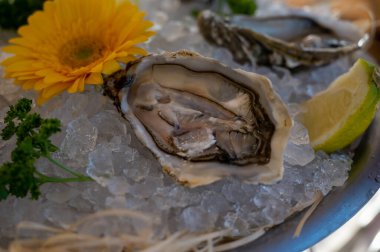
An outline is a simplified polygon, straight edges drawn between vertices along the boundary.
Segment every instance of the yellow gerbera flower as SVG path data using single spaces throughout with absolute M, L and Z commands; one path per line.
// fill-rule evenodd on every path
M 144 19 L 144 13 L 138 10 L 137 6 L 126 0 L 57 0 L 45 2 L 43 11 L 38 11 L 28 18 L 29 24 L 20 28 L 18 32 L 21 37 L 15 38 L 10 40 L 11 45 L 2 50 L 15 55 L 4 62 L 6 77 L 15 79 L 15 83 L 26 89 L 33 89 L 39 92 L 37 103 L 41 104 L 56 95 L 66 90 L 70 93 L 85 91 L 85 84 L 103 84 L 102 74 L 110 74 L 120 69 L 119 62 L 127 62 L 134 59 L 134 55 L 145 55 L 147 51 L 135 46 L 147 40 L 154 32 L 147 30 L 154 24 Z

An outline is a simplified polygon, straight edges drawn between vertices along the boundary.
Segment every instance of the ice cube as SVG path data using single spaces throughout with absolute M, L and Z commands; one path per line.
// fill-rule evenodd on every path
M 67 127 L 66 135 L 61 145 L 61 151 L 71 159 L 75 160 L 83 166 L 87 164 L 88 158 L 88 153 L 94 150 L 98 134 L 98 131 L 91 123 L 86 117 L 82 117 L 70 122 Z
M 249 234 L 250 232 L 250 227 L 248 223 L 246 221 L 239 217 L 240 216 L 236 213 L 229 212 L 224 218 L 224 222 L 223 224 L 225 228 L 233 230 L 231 231 L 231 235 L 236 237 L 240 236 L 244 236 Z
M 114 208 L 121 209 L 126 207 L 126 198 L 123 196 L 119 195 L 119 196 L 112 197 L 108 197 L 106 198 L 105 205 L 109 208 Z
M 78 219 L 80 215 L 73 209 L 69 207 L 58 204 L 50 203 L 46 205 L 45 204 L 43 211 L 45 218 L 53 224 L 61 227 L 66 228 L 72 223 L 73 223 Z
M 106 142 L 107 141 L 109 140 L 116 135 L 120 136 L 126 134 L 126 123 L 125 121 L 121 121 L 122 119 L 120 114 L 115 110 L 109 111 L 111 110 L 107 110 L 99 113 L 95 115 L 89 119 L 92 124 L 98 129 L 98 136 L 100 137 L 104 137 Z
M 162 180 L 154 178 L 155 177 L 146 177 L 142 182 L 131 185 L 129 189 L 129 192 L 138 198 L 148 198 L 152 196 L 156 190 L 162 186 Z
M 89 155 L 89 159 L 87 169 L 87 174 L 92 178 L 102 185 L 105 186 L 109 183 L 109 181 L 114 174 L 115 173 L 112 160 L 112 152 L 108 147 L 107 145 L 98 145 L 95 150 L 90 153 Z
M 189 207 L 185 209 L 184 209 L 180 217 L 182 226 L 183 225 L 184 230 L 197 231 L 203 231 L 212 230 L 217 219 L 217 215 L 213 213 L 208 213 L 207 211 L 200 207 Z
M 231 209 L 229 202 L 225 199 L 221 193 L 219 193 L 211 191 L 206 191 L 202 196 L 201 206 L 209 212 L 212 213 L 222 214 L 226 212 Z
M 181 37 L 185 35 L 185 33 L 184 26 L 182 22 L 174 21 L 169 21 L 169 22 L 165 24 L 159 34 L 169 42 L 172 42 L 177 40 Z
M 72 187 L 70 187 L 64 184 L 58 184 L 53 187 L 50 187 L 50 190 L 45 194 L 46 199 L 50 201 L 55 203 L 62 204 L 80 195 L 80 191 Z
M 107 186 L 111 194 L 118 196 L 126 194 L 129 190 L 130 189 L 130 185 L 128 183 L 125 178 L 121 177 L 115 177 L 111 179 L 110 179 Z
M 92 183 L 91 186 L 84 189 L 82 193 L 81 192 L 81 197 L 92 205 L 95 211 L 96 210 L 102 209 L 104 208 L 104 204 L 105 198 L 109 196 L 110 195 L 107 189 L 96 183 Z
M 285 151 L 284 158 L 285 156 L 285 161 L 291 165 L 297 165 L 304 166 L 311 162 L 315 157 L 315 153 L 313 149 L 310 144 L 308 132 L 306 128 L 300 123 L 294 120 L 294 124 L 291 130 L 289 140 Z

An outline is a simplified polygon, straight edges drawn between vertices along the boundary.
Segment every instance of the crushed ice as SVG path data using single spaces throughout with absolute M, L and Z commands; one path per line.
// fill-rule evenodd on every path
M 207 186 L 191 189 L 178 185 L 172 178 L 161 172 L 161 168 L 150 152 L 139 143 L 130 127 L 119 115 L 111 103 L 96 90 L 91 89 L 81 94 L 69 95 L 65 94 L 49 102 L 47 106 L 35 109 L 45 117 L 56 117 L 62 120 L 64 126 L 63 131 L 54 138 L 54 143 L 62 148 L 55 157 L 95 179 L 98 183 L 80 183 L 49 185 L 43 186 L 43 196 L 39 201 L 11 198 L 0 203 L 0 246 L 4 244 L 15 236 L 15 225 L 22 219 L 63 226 L 87 214 L 106 208 L 128 208 L 157 216 L 161 220 L 157 230 L 166 230 L 172 233 L 181 229 L 196 231 L 208 231 L 216 229 L 231 228 L 236 236 L 248 234 L 254 227 L 281 223 L 295 208 L 309 203 L 318 190 L 326 194 L 335 186 L 341 186 L 347 178 L 352 161 L 346 153 L 328 155 L 322 152 L 314 153 L 310 146 L 307 132 L 302 124 L 295 122 L 285 154 L 285 172 L 283 180 L 273 186 L 244 184 L 234 179 L 226 179 Z M 158 1 L 142 0 L 141 4 L 149 11 L 149 18 L 155 22 L 158 33 L 146 47 L 150 52 L 172 51 L 184 48 L 197 51 L 206 56 L 213 57 L 234 68 L 239 68 L 264 74 L 271 79 L 276 89 L 289 106 L 293 114 L 297 113 L 296 103 L 306 99 L 316 92 L 326 87 L 331 81 L 349 68 L 354 59 L 346 57 L 328 66 L 309 70 L 293 76 L 288 70 L 280 68 L 272 69 L 261 67 L 235 64 L 229 51 L 208 45 L 198 33 L 193 19 L 182 14 L 191 12 L 180 8 L 179 1 L 169 0 Z M 8 80 L 2 80 L 0 87 L 0 94 L 13 102 L 21 96 L 33 96 L 23 93 Z M 0 143 L 0 161 L 6 161 L 13 146 L 12 143 Z M 4 118 L 7 104 L 0 99 L 0 123 Z M 38 165 L 44 171 L 52 172 L 48 163 L 41 160 Z

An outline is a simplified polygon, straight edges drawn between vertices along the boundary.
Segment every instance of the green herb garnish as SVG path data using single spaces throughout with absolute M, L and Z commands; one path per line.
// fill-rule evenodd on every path
M 257 7 L 255 1 L 253 0 L 227 0 L 228 5 L 231 10 L 233 14 L 237 14 L 252 15 L 255 13 Z
M 0 135 L 3 140 L 10 140 L 14 135 L 17 139 L 15 148 L 11 154 L 11 162 L 7 162 L 0 166 L 0 200 L 4 200 L 11 195 L 18 197 L 25 197 L 30 193 L 31 199 L 38 199 L 41 193 L 40 186 L 46 183 L 81 182 L 92 181 L 91 178 L 75 172 L 70 168 L 53 159 L 51 155 L 59 149 L 51 143 L 50 137 L 61 130 L 61 122 L 57 119 L 43 119 L 38 113 L 31 113 L 32 101 L 27 99 L 23 98 L 14 106 L 10 106 L 10 110 L 7 113 L 4 121 L 6 126 L 2 131 Z M 45 158 L 58 167 L 73 176 L 68 178 L 52 177 L 47 176 L 39 172 L 35 166 L 35 162 L 41 158 Z

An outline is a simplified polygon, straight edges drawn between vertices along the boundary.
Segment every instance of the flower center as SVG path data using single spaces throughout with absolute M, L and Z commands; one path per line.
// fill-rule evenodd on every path
M 86 66 L 94 62 L 103 56 L 106 48 L 104 44 L 100 41 L 94 38 L 77 38 L 69 41 L 61 47 L 58 54 L 60 62 L 64 65 L 68 66 L 72 68 L 78 68 Z

